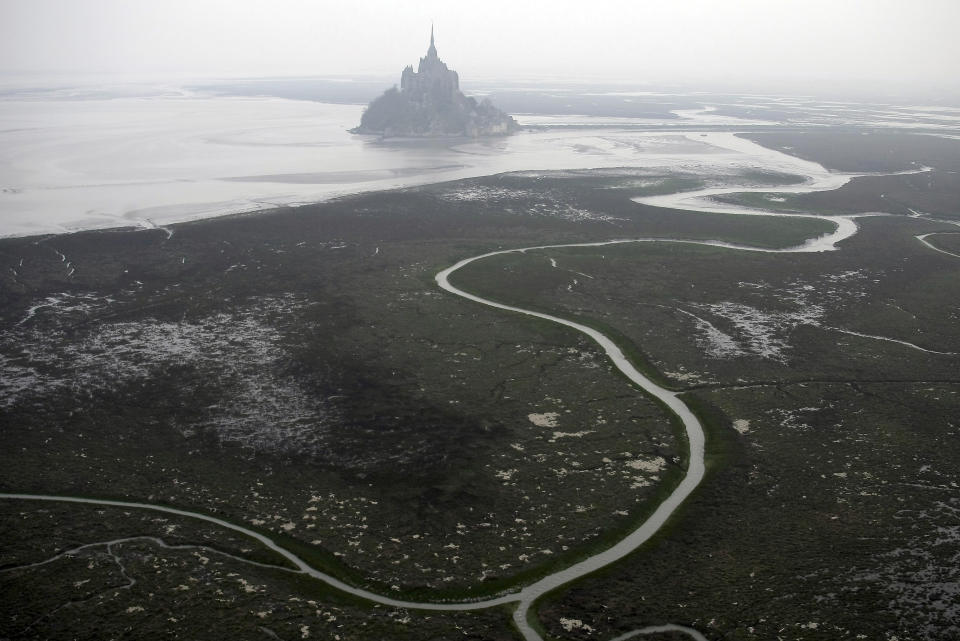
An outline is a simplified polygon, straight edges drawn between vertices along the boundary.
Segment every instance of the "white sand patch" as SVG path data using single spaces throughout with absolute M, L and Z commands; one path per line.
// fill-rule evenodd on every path
M 799 325 L 819 326 L 825 310 L 821 306 L 809 304 L 795 311 L 789 312 L 766 312 L 750 306 L 730 301 L 718 304 L 699 304 L 695 306 L 723 319 L 733 324 L 740 341 L 720 332 L 717 336 L 710 335 L 708 328 L 703 328 L 711 341 L 716 340 L 719 347 L 727 351 L 722 355 L 734 355 L 733 350 L 739 354 L 750 353 L 774 360 L 786 361 L 785 351 L 789 348 L 786 336 Z
M 664 375 L 674 380 L 681 382 L 691 382 L 695 383 L 702 382 L 702 380 L 698 374 L 690 372 L 682 372 L 684 371 L 673 372 L 665 371 Z
M 474 185 L 472 186 L 465 186 L 443 193 L 437 195 L 438 198 L 448 201 L 477 201 L 488 202 L 492 200 L 503 200 L 535 197 L 540 195 L 529 190 Z
M 553 412 L 541 413 L 543 414 L 534 413 L 528 414 L 528 420 L 535 425 L 539 427 L 548 427 L 550 428 L 558 426 L 559 413 Z
M 624 464 L 628 467 L 635 470 L 651 473 L 657 473 L 663 470 L 666 464 L 665 458 L 658 456 L 651 459 L 636 459 L 628 461 Z
M 586 632 L 593 632 L 594 629 L 590 626 L 582 622 L 582 620 L 569 618 L 560 617 L 559 621 L 564 630 L 568 632 L 575 630 L 582 630 Z
M 129 384 L 143 385 L 172 366 L 183 367 L 215 382 L 223 389 L 217 403 L 206 408 L 203 418 L 176 426 L 186 438 L 208 429 L 224 442 L 238 443 L 257 450 L 311 454 L 325 452 L 324 443 L 330 408 L 294 377 L 283 372 L 290 357 L 283 345 L 283 334 L 270 323 L 270 318 L 282 317 L 305 304 L 292 296 L 261 298 L 246 307 L 189 321 L 172 322 L 146 318 L 142 320 L 80 324 L 81 330 L 66 330 L 70 322 L 83 320 L 93 299 L 57 299 L 56 304 L 47 301 L 32 321 L 0 333 L 0 407 L 41 402 L 45 395 L 68 393 L 80 399 Z M 97 305 L 106 306 L 105 299 L 98 299 Z
M 626 221 L 627 219 L 594 212 L 563 203 L 550 201 L 534 203 L 525 209 L 524 213 L 531 215 L 558 218 L 573 222 L 599 222 L 614 223 L 618 221 Z
M 253 593 L 257 591 L 257 588 L 244 579 L 240 578 L 242 579 L 238 579 L 239 583 L 243 586 L 244 592 Z
M 561 438 L 580 438 L 588 434 L 594 433 L 596 430 L 584 430 L 576 432 L 553 432 L 551 442 Z
M 733 428 L 741 434 L 746 434 L 750 429 L 750 421 L 743 419 L 736 419 L 733 423 Z
M 734 338 L 720 330 L 708 321 L 685 310 L 677 308 L 679 312 L 694 319 L 698 331 L 697 342 L 709 356 L 716 358 L 732 357 L 746 355 L 747 353 L 737 342 Z M 682 377 L 677 377 L 681 380 L 687 380 Z
M 502 470 L 495 473 L 496 478 L 505 481 L 509 481 L 513 478 L 511 477 L 519 471 L 516 469 L 511 469 L 507 470 Z

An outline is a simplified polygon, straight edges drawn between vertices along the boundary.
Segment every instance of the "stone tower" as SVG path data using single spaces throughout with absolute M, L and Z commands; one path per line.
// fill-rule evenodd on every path
M 420 59 L 416 73 L 410 65 L 404 69 L 401 76 L 401 91 L 423 98 L 430 98 L 437 101 L 453 101 L 459 93 L 459 78 L 456 72 L 449 69 L 445 63 L 440 60 L 436 49 L 433 26 L 431 26 L 430 43 L 426 55 Z

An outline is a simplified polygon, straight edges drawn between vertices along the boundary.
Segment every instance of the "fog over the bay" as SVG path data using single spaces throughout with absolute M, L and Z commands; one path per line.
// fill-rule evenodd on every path
M 960 41 L 952 32 L 960 22 L 960 3 L 955 0 L 801 0 L 669 0 L 530 1 L 490 0 L 483 2 L 354 0 L 349 2 L 318 0 L 0 0 L 0 71 L 20 76 L 82 73 L 228 75 L 292 75 L 395 76 L 402 65 L 414 62 L 424 51 L 432 20 L 441 54 L 466 79 L 506 80 L 555 79 L 685 84 L 738 90 L 835 88 L 957 94 L 960 78 L 954 68 L 960 57 Z

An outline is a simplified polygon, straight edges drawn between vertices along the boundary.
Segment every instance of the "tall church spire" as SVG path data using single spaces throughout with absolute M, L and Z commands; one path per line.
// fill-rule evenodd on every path
M 430 45 L 428 49 L 427 56 L 430 57 L 437 57 L 437 53 L 434 40 L 434 26 L 431 21 L 431 28 Z

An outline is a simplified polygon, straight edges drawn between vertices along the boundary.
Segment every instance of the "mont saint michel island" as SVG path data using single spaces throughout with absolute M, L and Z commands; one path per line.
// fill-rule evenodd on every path
M 459 76 L 438 57 L 432 27 L 427 55 L 420 59 L 416 72 L 410 64 L 402 72 L 400 90 L 395 86 L 370 103 L 364 112 L 359 126 L 351 131 L 360 134 L 377 134 L 386 137 L 441 137 L 460 136 L 475 137 L 507 135 L 517 130 L 518 126 L 515 120 L 485 99 L 478 101 L 461 93 L 459 86 Z

